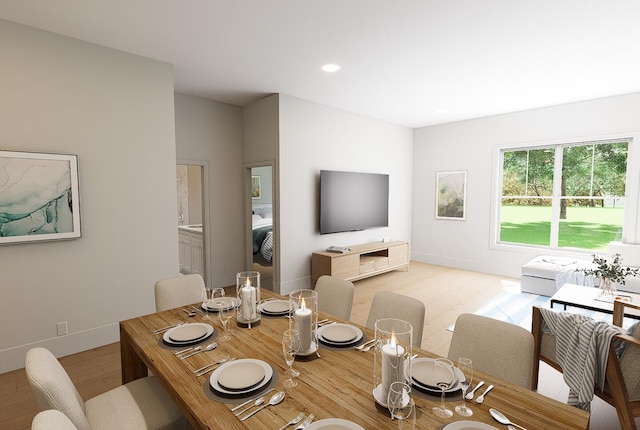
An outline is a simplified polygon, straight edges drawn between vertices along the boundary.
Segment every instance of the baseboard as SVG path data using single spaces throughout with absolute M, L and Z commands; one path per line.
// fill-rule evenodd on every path
M 44 347 L 48 349 L 57 357 L 62 357 L 119 341 L 119 323 L 114 323 L 108 325 L 53 338 L 41 340 L 41 341 L 21 345 L 0 351 L 0 373 L 4 373 L 23 368 L 26 354 L 29 349 L 36 347 Z

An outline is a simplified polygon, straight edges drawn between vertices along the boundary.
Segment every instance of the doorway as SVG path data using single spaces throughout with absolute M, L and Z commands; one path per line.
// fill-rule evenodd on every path
M 274 217 L 273 165 L 251 167 L 251 216 L 252 220 L 251 224 L 252 248 L 252 269 L 261 273 L 261 287 L 273 291 L 274 265 L 276 237 L 273 230 Z

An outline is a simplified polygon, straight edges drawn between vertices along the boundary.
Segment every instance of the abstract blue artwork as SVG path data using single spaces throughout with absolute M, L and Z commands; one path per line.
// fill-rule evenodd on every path
M 24 152 L 0 151 L 0 244 L 66 239 L 81 237 L 79 201 L 77 155 L 48 154 Z

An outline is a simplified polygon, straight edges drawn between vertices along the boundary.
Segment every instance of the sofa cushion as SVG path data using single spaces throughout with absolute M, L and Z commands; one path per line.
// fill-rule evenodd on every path
M 577 266 L 578 261 L 575 259 L 547 256 L 538 256 L 533 259 L 521 267 L 521 275 L 555 280 L 557 271 Z
M 634 267 L 640 267 L 640 245 L 631 244 L 627 244 L 620 242 L 610 242 L 608 246 L 608 253 L 611 255 L 620 254 L 622 262 L 625 266 Z

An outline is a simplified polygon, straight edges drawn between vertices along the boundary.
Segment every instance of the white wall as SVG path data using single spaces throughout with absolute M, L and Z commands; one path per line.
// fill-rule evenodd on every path
M 10 150 L 78 154 L 82 237 L 76 240 L 0 246 L 0 373 L 23 367 L 25 353 L 31 346 L 46 346 L 59 356 L 73 353 L 119 340 L 118 321 L 154 311 L 153 282 L 178 270 L 173 93 L 172 66 L 165 64 L 0 20 L 0 131 L 0 148 Z M 69 336 L 56 337 L 56 322 L 68 321 Z
M 385 237 L 409 241 L 411 236 L 412 156 L 413 149 L 411 129 L 391 124 L 285 95 L 280 95 L 280 178 L 279 182 L 281 271 L 280 292 L 284 294 L 300 288 L 310 288 L 311 252 L 322 250 L 331 245 L 350 245 L 381 240 Z M 362 231 L 323 235 L 319 235 L 319 170 L 339 170 L 390 174 L 389 227 Z
M 630 167 L 628 171 L 632 183 L 637 184 L 640 173 L 640 139 L 637 139 L 640 126 L 637 113 L 640 109 L 640 93 L 591 101 L 564 105 L 418 129 L 414 130 L 412 256 L 413 260 L 513 277 L 520 277 L 520 266 L 534 256 L 548 251 L 515 247 L 508 250 L 491 248 L 490 232 L 493 185 L 496 172 L 494 155 L 500 145 L 573 140 L 577 141 L 605 136 L 624 136 L 635 135 L 636 139 L 630 151 Z M 435 183 L 436 171 L 463 170 L 468 170 L 467 207 L 467 221 L 435 220 Z M 639 240 L 640 224 L 635 213 L 632 219 L 624 221 L 628 236 L 624 239 L 632 243 Z M 638 201 L 638 187 L 627 188 L 628 203 L 635 205 Z M 553 251 L 554 256 L 563 254 Z

